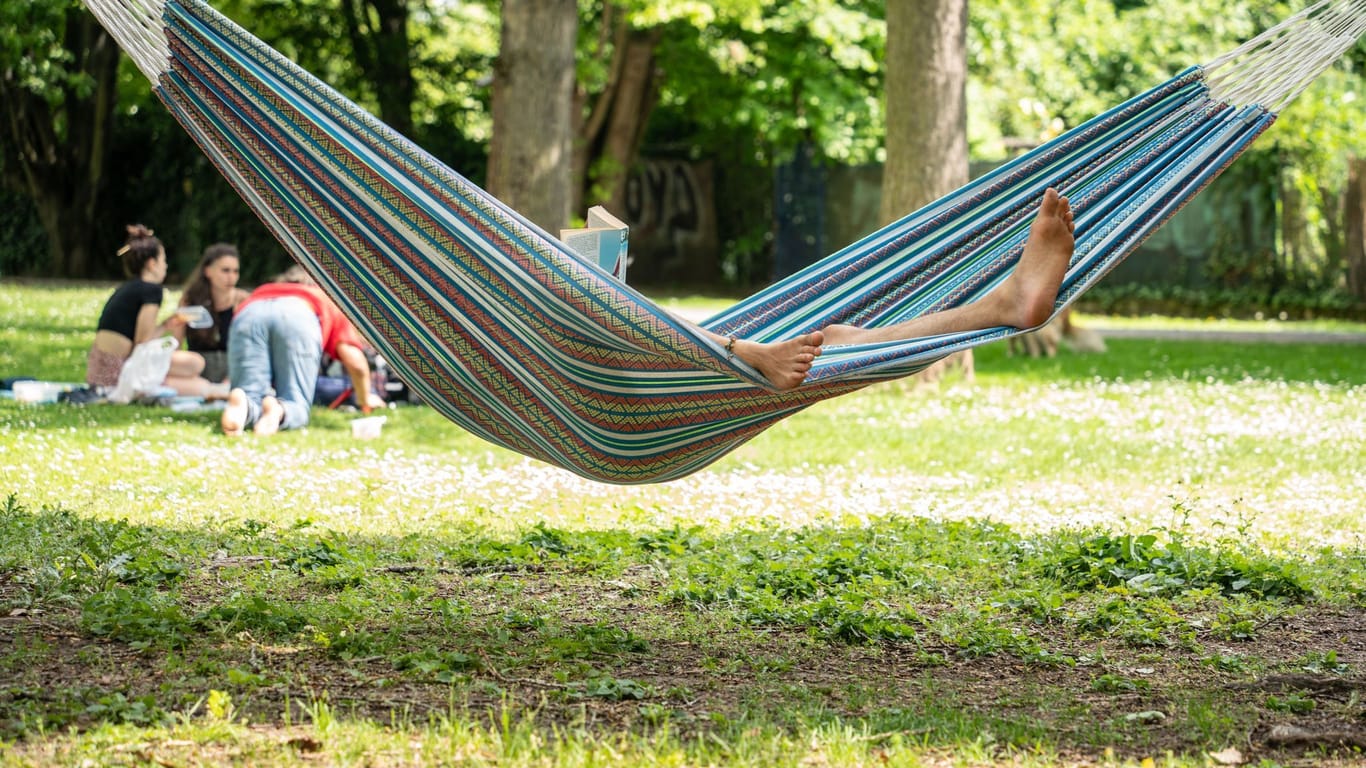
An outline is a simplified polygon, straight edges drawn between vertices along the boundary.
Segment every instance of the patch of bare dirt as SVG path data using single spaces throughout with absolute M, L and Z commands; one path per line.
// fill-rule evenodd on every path
M 101 695 L 150 696 L 166 711 L 187 711 L 212 689 L 228 690 L 240 715 L 268 730 L 307 720 L 309 707 L 325 701 L 335 712 L 388 724 L 395 716 L 416 722 L 455 709 L 480 718 L 508 702 L 536 711 L 537 722 L 608 730 L 653 728 L 663 716 L 675 732 L 699 732 L 745 712 L 761 711 L 779 722 L 820 717 L 890 727 L 905 721 L 929 744 L 958 737 L 952 717 L 993 728 L 1004 743 L 1015 733 L 1032 734 L 1081 765 L 1098 761 L 1107 748 L 1122 756 L 1214 753 L 1248 762 L 1347 764 L 1366 747 L 1366 611 L 1314 606 L 1261 627 L 1257 639 L 1233 643 L 1204 638 L 1197 649 L 1135 648 L 1114 640 L 1081 641 L 1060 627 L 1039 627 L 1041 645 L 1077 663 L 1048 664 L 1001 655 L 967 658 L 926 634 L 919 644 L 843 645 L 798 630 L 735 626 L 728 618 L 661 603 L 651 575 L 644 569 L 612 582 L 566 573 L 435 574 L 437 596 L 460 600 L 473 609 L 457 632 L 442 630 L 436 621 L 395 628 L 384 615 L 375 615 L 366 630 L 401 634 L 404 651 L 466 653 L 474 662 L 447 681 L 395 666 L 396 653 L 343 656 L 302 634 L 288 643 L 241 634 L 225 637 L 200 633 L 183 650 L 143 650 L 86 636 L 73 609 L 0 615 L 0 737 L 17 726 L 5 716 L 51 714 L 60 725 L 88 726 L 96 720 L 78 705 Z M 562 634 L 593 625 L 615 628 L 643 641 L 639 648 L 556 656 L 535 629 L 509 631 L 503 617 L 509 610 L 540 617 Z M 639 684 L 621 697 L 594 695 L 583 683 L 596 677 Z M 206 603 L 222 591 L 217 583 L 203 582 L 184 588 L 181 599 Z M 261 676 L 258 684 L 233 684 L 226 675 L 232 668 Z M 1332 669 L 1306 669 L 1301 660 L 1316 655 L 1333 659 Z M 1246 667 L 1232 670 L 1210 662 L 1219 655 L 1244 659 Z

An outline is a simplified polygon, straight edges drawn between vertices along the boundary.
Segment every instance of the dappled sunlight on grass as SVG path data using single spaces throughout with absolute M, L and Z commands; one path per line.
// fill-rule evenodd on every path
M 1270 542 L 1353 545 L 1364 535 L 1366 435 L 1366 366 L 1355 349 L 1117 340 L 1106 355 L 1064 354 L 1052 359 L 1007 359 L 1000 344 L 978 349 L 978 380 L 923 388 L 894 382 L 819 404 L 778 424 L 702 473 L 668 484 L 627 488 L 599 484 L 487 445 L 422 407 L 394 410 L 380 441 L 352 442 L 345 413 L 318 412 L 310 429 L 265 440 L 227 441 L 215 432 L 216 414 L 182 415 L 142 408 L 39 409 L 0 402 L 0 486 L 30 504 L 64 506 L 86 514 L 168 524 L 214 524 L 243 519 L 399 534 L 467 525 L 508 531 L 539 521 L 563 527 L 646 527 L 696 523 L 718 528 L 851 524 L 890 515 L 990 519 L 1029 529 L 1091 524 L 1136 529 L 1169 522 L 1175 507 L 1201 527 L 1244 525 Z M 0 300 L 14 318 L 0 334 L 0 359 L 12 374 L 30 372 L 60 381 L 81 378 L 87 329 L 113 285 L 32 287 L 0 284 Z M 675 308 L 712 311 L 720 301 L 668 299 Z
M 278 439 L 229 441 L 205 429 L 212 415 L 169 421 L 151 409 L 131 411 L 141 417 L 126 426 L 26 428 L 25 417 L 57 415 L 9 403 L 0 414 L 0 483 L 30 504 L 63 505 L 84 513 L 164 524 L 211 524 L 250 518 L 288 525 L 304 520 L 329 529 L 401 534 L 444 529 L 456 523 L 506 531 L 538 521 L 557 527 L 662 527 L 693 523 L 721 529 L 756 526 L 853 525 L 889 515 L 989 519 L 1025 529 L 1084 526 L 1136 529 L 1169 523 L 1176 507 L 1200 530 L 1242 525 L 1270 542 L 1357 545 L 1365 532 L 1366 474 L 1353 470 L 1366 452 L 1366 419 L 1362 388 L 1161 382 L 1047 385 L 1029 390 L 994 385 L 956 386 L 933 392 L 873 390 L 824 404 L 788 420 L 709 469 L 673 483 L 636 487 L 607 486 L 473 441 L 431 449 L 414 440 L 352 441 L 324 426 Z M 423 408 L 390 412 L 392 430 L 454 429 Z M 112 410 L 92 409 L 85 414 L 96 426 Z

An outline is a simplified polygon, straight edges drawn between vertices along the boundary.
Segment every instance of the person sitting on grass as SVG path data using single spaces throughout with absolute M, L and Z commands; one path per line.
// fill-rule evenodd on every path
M 383 400 L 370 389 L 370 369 L 363 350 L 364 343 L 350 322 L 302 269 L 296 266 L 252 292 L 233 317 L 228 345 L 228 362 L 231 390 L 219 423 L 225 435 L 236 437 L 250 427 L 258 435 L 271 435 L 282 429 L 300 428 L 308 424 L 323 352 L 341 362 L 356 392 L 369 394 L 358 398 L 364 411 L 383 406 Z
M 775 342 L 758 342 L 706 332 L 711 339 L 764 375 L 776 390 L 792 390 L 803 382 L 824 345 L 849 345 L 896 341 L 1003 326 L 1025 329 L 1041 325 L 1050 316 L 1074 249 L 1074 223 L 1069 201 L 1050 187 L 1042 199 L 1018 265 L 1004 282 L 978 301 L 881 328 L 865 328 L 848 325 L 834 325 L 787 340 Z
M 165 248 L 152 230 L 140 224 L 127 226 L 128 239 L 118 252 L 129 280 L 119 286 L 105 304 L 100 315 L 94 340 L 88 353 L 86 382 L 94 390 L 111 390 L 117 386 L 123 367 L 137 345 L 167 335 L 176 335 L 185 328 L 186 318 L 177 312 L 158 323 L 157 315 L 164 297 L 164 282 L 168 270 Z M 163 384 L 183 396 L 221 398 L 225 392 L 200 375 L 205 361 L 197 353 L 177 349 L 172 354 L 170 367 Z
M 240 263 L 237 248 L 229 243 L 216 243 L 206 248 L 200 261 L 186 282 L 181 297 L 180 306 L 201 306 L 208 310 L 214 324 L 206 328 L 186 328 L 183 333 L 189 350 L 199 354 L 206 360 L 202 376 L 212 382 L 228 382 L 227 359 L 227 345 L 232 317 L 237 307 L 247 299 L 248 292 L 238 286 Z

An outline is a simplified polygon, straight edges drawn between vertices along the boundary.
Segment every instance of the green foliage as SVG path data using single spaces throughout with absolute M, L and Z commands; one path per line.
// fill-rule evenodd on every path
M 213 436 L 214 414 L 177 414 L 161 408 L 0 405 L 0 454 L 0 521 L 0 738 L 23 761 L 136 762 L 127 744 L 151 744 L 159 760 L 179 762 L 196 743 L 200 762 L 292 763 L 300 757 L 280 736 L 316 739 L 324 761 L 437 763 L 458 754 L 515 764 L 798 764 L 815 753 L 830 764 L 943 762 L 1057 764 L 1050 754 L 1099 754 L 1105 745 L 1136 745 L 1116 761 L 1151 755 L 1153 739 L 1173 746 L 1172 765 L 1205 765 L 1207 753 L 1312 700 L 1307 693 L 1247 696 L 1242 680 L 1272 672 L 1350 677 L 1357 670 L 1344 620 L 1366 603 L 1355 506 L 1361 435 L 1358 404 L 1366 363 L 1358 347 L 1113 339 L 1109 354 L 1024 360 L 981 347 L 976 384 L 925 391 L 882 385 L 795 415 L 740 451 L 736 459 L 674 484 L 623 488 L 596 485 L 479 444 L 424 407 L 392 411 L 383 443 L 349 443 L 345 416 L 319 409 L 309 429 L 243 442 Z M 0 293 L 18 331 L 0 328 L 0 355 L 24 371 L 80 372 L 62 353 L 106 291 L 7 284 Z M 1359 702 L 1333 702 L 1333 715 L 1360 720 Z M 667 740 L 687 728 L 687 747 Z
M 634 700 L 642 700 L 651 696 L 648 688 L 633 680 L 603 676 L 592 678 L 574 687 L 571 691 L 572 696 L 580 698 L 599 698 L 613 701 Z
M 302 572 L 325 566 L 333 566 L 345 562 L 344 554 L 335 549 L 332 543 L 323 540 L 311 543 L 297 548 L 283 559 L 284 565 L 295 571 Z
M 874 159 L 880 146 L 883 125 L 881 90 L 885 27 L 878 3 L 839 3 L 832 0 L 804 0 L 778 3 L 767 0 L 723 5 L 714 12 L 685 13 L 690 6 L 674 6 L 675 14 L 660 14 L 666 3 L 647 3 L 636 13 L 641 22 L 667 18 L 670 25 L 658 55 L 667 78 L 662 87 L 659 121 L 692 127 L 692 141 L 719 146 L 731 137 L 748 136 L 745 145 L 764 166 L 790 156 L 799 144 L 813 144 L 823 158 L 856 164 Z
M 13 698 L 13 706 L 0 709 L 0 739 L 41 735 L 91 721 L 138 727 L 168 727 L 176 722 L 175 716 L 162 708 L 152 694 L 133 695 L 123 691 L 110 691 L 88 686 L 44 690 L 25 688 L 0 688 L 0 702 Z
M 292 604 L 270 599 L 264 595 L 249 595 L 236 591 L 224 601 L 207 609 L 194 618 L 195 625 L 229 635 L 239 632 L 249 632 L 261 639 L 269 637 L 290 637 L 304 629 L 309 623 L 308 617 Z
M 75 56 L 66 47 L 62 34 L 66 26 L 67 14 L 80 6 L 75 0 L 28 0 L 28 2 L 0 4 L 0 75 L 17 87 L 43 97 L 54 109 L 70 91 L 85 96 L 95 87 L 89 75 L 74 66 Z
M 497 52 L 499 24 L 495 9 L 488 3 L 452 3 L 433 6 L 413 0 L 401 0 L 393 5 L 408 7 L 407 36 L 416 96 L 412 106 L 413 141 L 474 179 L 482 175 L 484 148 L 490 136 L 491 120 L 488 111 L 488 82 Z M 370 111 L 378 113 L 381 82 L 372 82 L 356 63 L 352 40 L 337 0 L 225 0 L 219 9 L 301 66 Z
M 1300 9 L 1297 4 L 1186 0 L 1160 3 L 1093 0 L 1065 4 L 990 0 L 971 3 L 969 140 L 974 158 L 1009 157 L 1014 146 L 1038 144 L 1194 65 L 1207 63 Z M 1291 301 L 1341 292 L 1345 270 L 1340 206 L 1348 159 L 1362 151 L 1359 126 L 1366 120 L 1362 45 L 1344 57 L 1285 110 L 1239 165 L 1257 164 L 1270 179 L 1298 192 L 1302 208 L 1287 212 L 1291 219 L 1304 221 L 1304 242 L 1265 242 L 1265 250 L 1217 249 L 1211 254 L 1220 278 L 1247 271 L 1237 283 L 1262 294 L 1274 294 L 1288 285 L 1302 294 Z
M 559 660 L 612 656 L 627 653 L 644 653 L 650 650 L 649 643 L 632 632 L 606 623 L 599 622 L 593 624 L 577 627 L 566 635 L 548 634 L 546 643 L 549 657 Z
M 1282 288 L 1269 297 L 1264 285 L 1250 284 L 1234 288 L 1193 289 L 1180 286 L 1152 286 L 1134 283 L 1111 285 L 1103 284 L 1088 292 L 1081 303 L 1090 311 L 1116 315 L 1144 316 L 1157 314 L 1176 317 L 1266 319 L 1279 317 L 1284 320 L 1296 320 L 1323 317 L 1361 320 L 1366 318 L 1366 304 L 1339 291 L 1311 292 L 1303 288 Z
M 173 596 L 145 588 L 116 587 L 90 596 L 81 604 L 81 628 L 94 636 L 125 642 L 137 649 L 182 647 L 190 641 L 191 626 Z
M 1080 603 L 1069 610 L 1071 624 L 1083 632 L 1117 637 L 1130 647 L 1143 648 L 1155 647 L 1190 646 L 1194 643 L 1195 626 L 1177 607 L 1172 601 L 1159 597 L 1133 598 L 1127 595 L 1103 597 L 1093 603 Z
M 399 670 L 445 683 L 454 682 L 468 677 L 467 673 L 480 667 L 477 660 L 470 655 L 462 652 L 425 649 L 424 650 L 401 654 L 394 659 L 394 667 Z
M 64 510 L 55 510 L 33 515 L 20 505 L 16 496 L 10 494 L 0 511 L 0 522 L 5 532 L 5 546 L 0 548 L 0 571 L 12 567 L 15 580 L 22 589 L 12 599 L 13 604 L 25 607 L 74 603 L 124 586 L 143 591 L 172 585 L 184 576 L 182 556 L 166 545 L 149 528 L 131 525 L 125 521 L 92 521 L 79 518 Z M 43 551 L 44 557 L 38 561 L 31 558 L 34 551 Z M 0 600 L 0 612 L 6 607 L 6 600 Z
M 665 30 L 659 52 L 660 108 L 650 127 L 653 145 L 716 159 L 750 186 L 801 144 L 812 144 L 829 160 L 854 164 L 878 159 L 883 135 L 882 92 L 885 31 L 881 4 L 869 2 L 737 0 L 721 3 L 633 0 L 615 6 L 635 28 Z M 1161 3 L 1096 0 L 1067 4 L 988 0 L 970 4 L 970 131 L 974 157 L 1004 157 L 1007 139 L 1037 140 L 1051 136 L 1171 75 L 1175 69 L 1211 59 L 1294 10 L 1292 3 L 1227 3 L 1211 0 Z M 140 74 L 125 64 L 120 75 L 120 115 L 113 132 L 114 150 L 107 173 L 113 196 L 94 224 L 106 239 L 96 276 L 116 276 L 115 250 L 122 224 L 135 220 L 153 224 L 169 244 L 173 278 L 187 274 L 205 244 L 233 240 L 244 248 L 244 283 L 255 283 L 288 263 L 285 255 L 154 98 Z M 409 4 L 410 53 L 417 85 L 412 139 L 478 181 L 489 136 L 488 85 L 497 51 L 498 16 L 492 3 Z M 1299 99 L 1259 145 L 1287 164 L 1286 183 L 1303 192 L 1310 240 L 1321 264 L 1299 283 L 1310 296 L 1335 287 L 1341 272 L 1341 233 L 1331 211 L 1366 103 L 1359 89 L 1364 55 L 1359 48 Z M 364 80 L 334 0 L 225 0 L 215 5 L 266 41 L 361 104 L 375 109 L 379 85 Z M 71 0 L 10 3 L 0 15 L 0 62 L 21 86 L 56 101 L 65 88 L 89 88 L 58 35 Z M 722 222 L 724 273 L 735 285 L 765 281 L 768 221 L 761 202 L 721 196 Z M 580 82 L 591 95 L 607 81 L 610 43 L 600 35 L 605 3 L 581 3 Z M 31 213 L 0 220 L 7 247 L 0 254 L 0 273 L 32 269 L 43 254 Z M 736 214 L 755 209 L 754 221 Z
M 966 658 L 976 658 L 1006 655 L 1044 663 L 1049 666 L 1068 663 L 1065 659 L 1046 651 L 1040 641 L 1032 632 L 1000 622 L 994 611 L 978 608 L 964 608 L 953 612 L 940 622 L 937 628 L 940 641 L 946 644 L 956 655 Z
M 121 693 L 115 693 L 110 695 L 102 696 L 87 706 L 83 714 L 98 719 L 119 723 L 144 726 L 157 725 L 168 725 L 174 722 L 174 718 L 158 706 L 154 697 L 149 695 L 130 698 Z
M 934 589 L 938 583 L 936 563 L 961 547 L 974 549 L 995 543 L 991 533 L 984 542 L 975 535 L 992 529 L 973 526 L 920 524 L 893 520 L 878 528 L 861 531 L 807 529 L 795 532 L 755 532 L 739 535 L 725 546 L 690 553 L 683 560 L 685 577 L 669 591 L 671 600 L 702 606 L 725 605 L 737 610 L 744 621 L 760 624 L 809 626 L 823 636 L 853 643 L 887 640 L 914 640 L 923 621 L 912 608 L 898 605 L 892 595 Z M 917 558 L 928 555 L 929 563 Z
M 1351 671 L 1351 665 L 1341 660 L 1336 651 L 1309 651 L 1292 664 L 1303 672 L 1313 675 L 1338 675 L 1345 674 Z
M 1012 136 L 1034 142 L 1050 138 L 1165 80 L 1188 66 L 1204 63 L 1233 48 L 1291 12 L 1289 6 L 1204 0 L 1118 5 L 1109 0 L 1063 3 L 991 1 L 973 3 L 970 16 L 969 61 L 974 82 L 973 117 L 969 124 L 975 157 L 999 157 L 1008 154 L 1000 139 Z
M 1065 546 L 1056 561 L 1048 566 L 1048 573 L 1077 588 L 1103 587 L 1122 588 L 1131 593 L 1145 595 L 1170 595 L 1213 587 L 1226 595 L 1252 594 L 1264 597 L 1300 598 L 1308 594 L 1293 570 L 1282 563 L 1248 552 L 1188 545 L 1185 535 L 1175 532 L 1165 542 L 1155 534 L 1102 534 L 1080 539 Z
M 1314 700 L 1298 692 L 1293 692 L 1281 696 L 1269 695 L 1266 701 L 1267 708 L 1273 711 L 1294 714 L 1306 714 L 1315 710 L 1316 704 Z
M 32 201 L 28 196 L 0 184 L 0 233 L 5 233 L 5 245 L 0 250 L 0 277 L 9 277 L 19 274 L 28 274 L 34 272 L 48 256 L 46 248 L 46 235 L 42 228 Z M 5 162 L 0 152 L 0 169 Z
M 1149 682 L 1140 678 L 1131 678 L 1120 675 L 1106 673 L 1097 677 L 1092 681 L 1091 690 L 1102 693 L 1129 693 L 1148 690 L 1150 686 Z

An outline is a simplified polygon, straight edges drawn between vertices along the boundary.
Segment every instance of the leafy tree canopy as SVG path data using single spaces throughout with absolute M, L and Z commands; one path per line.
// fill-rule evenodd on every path
M 662 44 L 661 63 L 668 78 L 660 104 L 677 117 L 685 116 L 703 135 L 750 133 L 755 137 L 756 160 L 767 161 L 789 154 L 800 143 L 814 143 L 828 159 L 854 164 L 879 159 L 883 122 L 881 98 L 886 32 L 880 3 L 829 0 L 753 1 L 732 0 L 712 13 L 689 16 L 690 26 L 676 24 Z
M 582 27 L 578 75 L 588 93 L 599 91 L 610 76 L 612 36 L 603 33 L 609 14 L 637 29 L 661 29 L 655 63 L 660 77 L 658 114 L 651 124 L 651 139 L 701 154 L 743 156 L 746 166 L 766 167 L 806 143 L 836 162 L 857 163 L 880 160 L 885 118 L 882 91 L 886 33 L 882 1 L 853 0 L 580 0 Z M 970 6 L 969 61 L 970 145 L 975 158 L 996 159 L 1069 128 L 1193 64 L 1205 62 L 1298 10 L 1300 3 L 1260 0 L 1082 0 L 1066 4 L 1033 0 L 973 0 Z M 498 0 L 394 0 L 406 10 L 413 80 L 412 138 L 476 180 L 489 135 L 488 88 L 498 43 Z M 1366 154 L 1358 127 L 1366 121 L 1366 44 L 1362 44 L 1294 103 L 1257 147 L 1291 163 L 1290 177 L 1312 200 L 1341 183 L 1349 156 Z M 213 0 L 214 6 L 364 106 L 377 111 L 382 87 L 358 65 L 340 6 L 360 0 Z M 48 132 L 61 137 L 70 127 L 62 103 L 95 87 L 64 34 L 68 10 L 80 7 L 77 0 L 31 0 L 0 3 L 0 70 L 10 87 L 40 95 L 51 106 Z M 144 163 L 146 141 L 169 136 L 175 129 L 136 70 L 124 63 L 118 82 L 120 124 L 115 139 L 139 148 Z M 17 148 L 14 137 L 0 133 L 0 169 L 16 189 Z M 176 151 L 164 161 L 179 164 L 185 157 Z
M 52 107 L 56 107 L 66 94 L 65 89 L 74 89 L 84 94 L 94 86 L 88 76 L 68 66 L 74 62 L 73 54 L 64 47 L 62 35 L 67 11 L 80 6 L 76 0 L 29 0 L 29 2 L 0 4 L 0 69 L 11 82 L 36 94 L 43 95 Z

